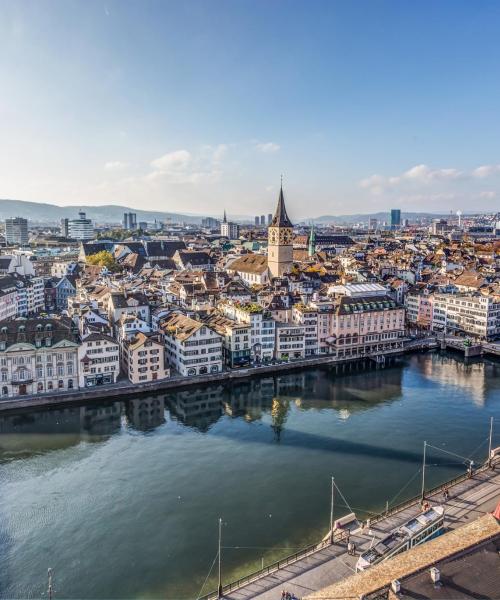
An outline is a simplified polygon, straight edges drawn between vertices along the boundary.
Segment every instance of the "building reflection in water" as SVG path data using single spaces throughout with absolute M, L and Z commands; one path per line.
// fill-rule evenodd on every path
M 130 426 L 140 431 L 150 431 L 165 423 L 165 395 L 156 395 L 152 396 L 144 396 L 139 398 L 126 401 L 125 405 L 125 409 L 127 421 Z
M 121 430 L 123 424 L 138 431 L 150 431 L 166 423 L 165 410 L 169 412 L 171 418 L 189 427 L 205 432 L 223 416 L 242 418 L 249 422 L 261 420 L 265 416 L 270 416 L 275 439 L 279 441 L 292 405 L 301 410 L 320 410 L 329 408 L 338 411 L 340 418 L 348 418 L 350 414 L 401 397 L 402 368 L 393 368 L 338 375 L 331 369 L 325 368 L 286 374 L 281 376 L 256 378 L 169 393 L 144 396 L 122 402 L 93 403 L 59 409 L 46 409 L 29 413 L 9 414 L 0 417 L 0 449 L 21 452 L 28 452 L 53 449 L 77 444 L 82 440 L 97 441 Z M 431 368 L 430 376 L 444 377 L 443 372 L 452 368 L 453 364 L 440 363 Z
M 425 377 L 444 386 L 458 386 L 468 395 L 477 406 L 484 406 L 489 393 L 495 389 L 500 389 L 500 364 L 490 361 L 475 361 L 467 362 L 458 356 L 451 356 L 444 354 L 433 354 L 431 361 L 427 355 L 414 355 L 411 360 Z
M 28 453 L 63 448 L 77 444 L 83 440 L 101 439 L 112 435 L 121 428 L 122 403 L 117 401 L 104 404 L 90 404 L 58 409 L 48 409 L 30 412 L 24 412 L 4 415 L 0 417 L 0 450 L 20 453 L 24 452 Z
M 167 406 L 174 418 L 189 426 L 205 432 L 224 415 L 244 419 L 250 422 L 262 419 L 263 415 L 270 415 L 275 437 L 279 440 L 292 404 L 302 410 L 320 410 L 329 408 L 338 411 L 340 418 L 348 418 L 352 413 L 374 407 L 378 404 L 395 400 L 401 397 L 402 389 L 402 369 L 397 367 L 378 371 L 373 370 L 345 375 L 339 375 L 330 369 L 304 371 L 276 377 L 255 378 L 207 388 L 179 392 L 167 395 Z

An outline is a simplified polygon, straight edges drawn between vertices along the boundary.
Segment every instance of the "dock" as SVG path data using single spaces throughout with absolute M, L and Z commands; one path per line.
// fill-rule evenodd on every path
M 300 598 L 333 584 L 353 574 L 358 556 L 351 556 L 347 552 L 345 540 L 337 540 L 332 544 L 325 540 L 310 548 L 302 558 L 280 561 L 283 566 L 249 576 L 244 582 L 224 586 L 224 598 L 228 600 L 275 600 L 281 598 L 281 593 L 284 589 Z M 500 499 L 500 457 L 496 456 L 490 469 L 487 464 L 478 468 L 470 478 L 464 475 L 433 490 L 425 495 L 430 504 L 439 504 L 445 506 L 445 525 L 448 530 L 456 529 L 493 510 Z M 369 527 L 361 527 L 351 533 L 350 540 L 355 542 L 358 555 L 391 531 L 421 513 L 420 499 L 413 499 L 386 514 L 373 519 Z M 449 495 L 448 500 L 444 501 L 443 490 L 447 488 Z M 217 598 L 217 594 L 209 594 L 206 599 Z

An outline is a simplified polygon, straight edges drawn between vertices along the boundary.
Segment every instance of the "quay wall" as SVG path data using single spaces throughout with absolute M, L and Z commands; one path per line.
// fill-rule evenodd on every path
M 125 381 L 110 385 L 106 385 L 72 391 L 65 391 L 52 394 L 42 394 L 25 396 L 0 400 L 0 412 L 10 412 L 42 407 L 54 407 L 74 403 L 121 398 L 133 395 L 175 390 L 193 386 L 197 387 L 218 382 L 237 380 L 257 376 L 268 375 L 272 376 L 281 373 L 324 365 L 337 366 L 341 369 L 349 368 L 362 364 L 380 366 L 382 356 L 386 359 L 414 351 L 438 348 L 437 343 L 433 340 L 425 340 L 412 343 L 402 348 L 387 350 L 369 356 L 340 358 L 332 356 L 316 356 L 305 359 L 282 363 L 242 369 L 228 370 L 216 373 L 186 377 L 180 376 L 175 376 L 153 382 L 135 384 Z

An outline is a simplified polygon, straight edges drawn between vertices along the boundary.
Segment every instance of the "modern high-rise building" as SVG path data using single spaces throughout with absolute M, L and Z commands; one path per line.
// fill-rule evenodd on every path
M 70 219 L 68 222 L 68 237 L 77 240 L 88 240 L 93 239 L 94 235 L 94 230 L 93 225 L 91 220 L 86 218 L 86 213 L 82 211 L 79 215 L 78 219 Z
M 28 220 L 22 217 L 6 218 L 5 225 L 5 236 L 7 244 L 25 245 L 28 244 L 29 239 L 28 232 Z
M 391 209 L 391 220 L 390 222 L 391 226 L 391 230 L 395 230 L 400 228 L 401 224 L 401 210 L 399 209 Z
M 261 215 L 260 218 L 260 224 L 261 226 L 265 226 L 266 222 L 265 215 Z
M 272 220 L 273 215 L 272 214 L 268 214 L 267 219 L 267 224 L 270 225 Z
M 285 273 L 289 273 L 293 264 L 293 225 L 288 216 L 286 211 L 282 186 L 281 185 L 277 208 L 271 223 L 268 228 L 268 267 L 272 277 L 282 277 Z
M 136 230 L 137 228 L 137 217 L 136 213 L 128 212 L 129 213 L 124 213 L 122 224 L 123 225 L 123 229 L 128 230 Z
M 258 227 L 260 223 L 260 221 L 259 216 L 255 216 L 255 226 Z
M 62 218 L 60 221 L 60 233 L 61 237 L 63 237 L 67 238 L 69 235 L 68 226 L 69 222 L 69 218 Z
M 369 219 L 368 227 L 370 231 L 374 231 L 376 230 L 378 225 L 378 221 L 377 218 L 371 217 Z

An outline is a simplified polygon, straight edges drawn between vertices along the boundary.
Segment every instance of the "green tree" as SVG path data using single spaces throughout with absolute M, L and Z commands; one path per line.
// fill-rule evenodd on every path
M 102 267 L 106 267 L 110 271 L 114 272 L 120 269 L 116 261 L 111 253 L 104 250 L 92 255 L 89 255 L 86 259 L 86 263 L 90 265 L 97 265 Z

